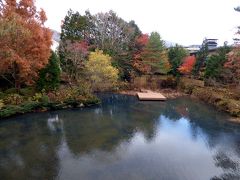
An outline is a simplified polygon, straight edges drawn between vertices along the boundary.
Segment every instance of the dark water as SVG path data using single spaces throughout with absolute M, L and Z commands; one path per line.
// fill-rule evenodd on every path
M 0 122 L 0 179 L 34 179 L 89 180 L 156 180 L 192 180 L 225 179 L 233 180 L 240 179 L 240 125 L 233 124 L 226 121 L 227 116 L 204 104 L 188 98 L 180 98 L 163 102 L 139 102 L 136 98 L 120 95 L 105 95 L 102 106 L 75 110 L 69 110 L 25 115 Z

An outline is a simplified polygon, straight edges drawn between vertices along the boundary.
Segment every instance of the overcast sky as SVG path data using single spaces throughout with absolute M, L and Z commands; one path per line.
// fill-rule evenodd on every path
M 240 2 L 239 0 L 65 0 L 37 0 L 37 6 L 42 8 L 46 11 L 48 18 L 46 25 L 51 28 L 60 31 L 61 20 L 63 20 L 67 12 L 70 8 L 75 11 L 79 11 L 82 15 L 88 9 L 93 14 L 100 12 L 106 12 L 110 10 L 114 11 L 122 18 L 127 21 L 134 20 L 138 26 L 139 26 L 143 33 L 149 33 L 153 31 L 159 32 L 163 39 L 171 42 L 175 42 L 182 45 L 201 44 L 204 38 L 215 38 L 219 39 L 219 45 L 222 45 L 224 41 L 232 42 L 232 38 L 235 36 L 236 28 L 240 23 L 240 13 L 234 11 L 234 7 L 239 6 Z

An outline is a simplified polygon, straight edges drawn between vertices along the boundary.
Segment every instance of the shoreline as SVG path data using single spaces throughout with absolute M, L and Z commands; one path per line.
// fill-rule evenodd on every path
M 76 101 L 69 103 L 70 102 L 58 103 L 51 103 L 43 104 L 45 103 L 36 102 L 35 105 L 30 108 L 25 110 L 24 107 L 24 103 L 23 105 L 19 105 L 11 106 L 5 109 L 1 109 L 0 112 L 0 120 L 6 120 L 12 117 L 17 117 L 15 116 L 23 115 L 29 113 L 35 113 L 48 112 L 52 111 L 68 109 L 79 108 L 84 108 L 91 107 L 97 105 L 98 105 L 101 103 L 99 99 L 91 99 L 93 100 L 85 101 L 86 102 L 80 101 Z
M 195 95 L 191 94 L 184 93 L 176 89 L 162 89 L 160 90 L 154 90 L 154 92 L 158 92 L 162 94 L 168 99 L 174 99 L 179 97 L 188 96 L 192 98 L 196 99 L 200 101 L 202 101 L 210 105 L 211 105 L 215 106 L 218 110 L 222 112 L 226 112 L 229 116 L 229 119 L 226 120 L 229 122 L 240 124 L 240 117 L 235 116 L 233 115 L 229 112 L 222 109 L 221 109 L 214 104 L 209 102 L 207 102 L 203 100 L 199 97 Z M 137 92 L 141 92 L 141 90 L 136 90 L 137 89 L 133 90 L 129 90 L 121 91 L 117 92 L 117 93 L 125 95 L 136 96 L 137 96 Z
M 163 89 L 159 90 L 151 90 L 158 93 L 160 93 L 168 99 L 174 99 L 178 97 L 187 96 L 188 96 L 188 95 L 177 90 L 171 89 Z M 117 92 L 117 93 L 125 95 L 136 96 L 138 92 L 140 92 L 143 90 L 125 90 L 121 91 Z
M 76 102 L 66 103 L 68 102 L 62 103 L 50 103 L 46 104 L 42 103 L 38 103 L 30 109 L 23 111 L 20 105 L 20 109 L 16 107 L 13 107 L 13 112 L 8 113 L 6 108 L 4 113 L 4 109 L 0 110 L 0 119 L 3 120 L 7 120 L 7 119 L 12 117 L 29 113 L 35 113 L 52 111 L 76 108 L 83 108 L 90 107 L 101 104 L 101 102 L 100 101 L 95 99 L 94 101 L 86 102 Z M 220 111 L 225 112 L 229 115 L 229 119 L 226 120 L 229 122 L 240 124 L 240 117 L 234 116 L 229 112 L 219 108 L 213 104 L 209 102 L 207 102 L 203 100 L 199 97 L 195 95 L 191 94 L 184 93 L 181 91 L 176 89 L 172 89 L 166 88 L 168 89 L 164 89 L 154 90 L 154 92 L 158 92 L 165 96 L 168 99 L 174 99 L 179 97 L 188 96 L 192 98 L 197 99 L 211 105 L 215 106 Z M 144 90 L 139 89 L 135 89 L 133 90 L 124 90 L 115 92 L 111 92 L 113 93 L 132 96 L 137 96 L 137 92 L 140 92 Z

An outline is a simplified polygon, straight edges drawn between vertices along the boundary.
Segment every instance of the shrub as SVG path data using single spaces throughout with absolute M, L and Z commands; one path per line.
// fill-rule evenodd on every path
M 21 106 L 21 111 L 19 112 L 24 113 L 30 112 L 40 107 L 41 107 L 41 103 L 37 102 L 28 102 L 24 104 Z
M 44 94 L 44 96 L 43 94 L 40 100 L 40 102 L 41 102 L 45 105 L 47 105 L 49 102 L 49 97 L 48 96 Z
M 161 85 L 162 88 L 172 88 L 173 89 L 177 87 L 177 82 L 176 78 L 175 78 L 168 76 L 167 78 L 162 80 Z
M 21 112 L 21 108 L 22 109 L 20 106 L 16 105 L 10 105 L 8 106 L 7 106 L 3 109 L 0 111 L 0 117 L 2 118 L 11 116 L 20 112 Z
M 5 105 L 4 103 L 3 100 L 0 100 L 0 111 Z
M 42 98 L 43 95 L 40 93 L 35 93 L 35 95 L 30 99 L 33 101 L 40 102 Z
M 1 92 L 0 93 L 0 99 L 2 99 L 7 95 L 5 93 Z
M 23 103 L 24 99 L 23 96 L 22 96 L 18 94 L 11 94 L 7 96 L 3 99 L 5 104 L 12 105 L 18 105 L 22 103 Z
M 19 94 L 25 96 L 29 97 L 34 95 L 35 93 L 35 89 L 32 87 L 26 87 L 28 88 L 23 88 L 19 90 Z
M 15 88 L 9 88 L 11 89 L 7 89 L 5 92 L 5 94 L 13 94 L 17 93 L 17 89 Z

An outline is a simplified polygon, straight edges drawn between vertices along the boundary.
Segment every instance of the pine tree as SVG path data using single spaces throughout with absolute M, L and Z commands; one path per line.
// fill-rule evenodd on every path
M 160 35 L 156 32 L 152 32 L 146 45 L 146 46 L 141 54 L 141 56 L 143 60 L 143 62 L 151 66 L 151 73 L 155 73 L 166 74 L 170 71 L 170 65 L 168 59 L 167 51 L 164 44 L 164 43 L 163 39 L 162 41 Z
M 60 79 L 60 75 L 61 71 L 60 66 L 60 62 L 58 57 L 56 53 L 52 51 L 50 59 L 48 64 L 45 68 L 40 71 L 39 75 L 39 79 L 37 82 L 37 88 L 40 90 L 44 89 L 47 90 L 54 90 L 58 88 L 59 87 Z
M 195 65 L 193 69 L 193 74 L 196 76 L 198 76 L 200 72 L 204 65 L 208 55 L 208 47 L 206 43 L 203 43 L 202 46 L 196 56 L 196 61 Z
M 182 47 L 178 45 L 175 46 L 170 48 L 168 52 L 169 61 L 172 67 L 171 70 L 171 72 L 169 72 L 175 76 L 179 76 L 180 74 L 179 69 L 178 71 L 178 67 L 182 64 L 184 59 L 188 54 L 186 50 Z

